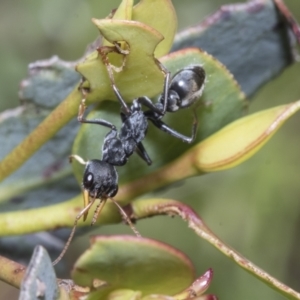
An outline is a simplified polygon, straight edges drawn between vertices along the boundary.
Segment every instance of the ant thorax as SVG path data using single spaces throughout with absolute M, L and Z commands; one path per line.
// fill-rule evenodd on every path
M 147 131 L 148 126 L 148 122 L 146 117 L 143 112 L 140 104 L 137 102 L 132 105 L 130 110 L 132 114 L 128 115 L 121 113 L 122 125 L 119 132 L 114 128 L 106 135 L 104 141 L 102 149 L 102 160 L 116 166 L 121 166 L 125 165 L 128 159 L 133 153 L 136 150 L 137 144 L 141 142 L 145 138 Z

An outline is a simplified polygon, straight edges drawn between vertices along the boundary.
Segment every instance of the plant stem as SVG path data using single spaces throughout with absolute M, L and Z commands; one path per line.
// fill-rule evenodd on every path
M 22 282 L 25 270 L 25 266 L 22 265 L 18 263 L 8 259 L 2 256 L 0 256 L 0 280 L 5 282 L 12 286 L 17 287 L 15 288 L 20 288 L 21 282 Z
M 77 114 L 79 103 L 82 97 L 77 87 L 76 87 L 61 104 L 57 106 L 55 110 L 41 123 L 37 127 L 32 133 L 28 136 L 16 147 L 4 158 L 0 164 L 0 182 L 16 170 L 28 159 L 47 141 L 59 130 Z
M 144 200 L 140 200 L 132 203 L 133 214 L 135 219 L 139 219 L 162 214 L 173 215 L 177 215 L 185 221 L 187 221 L 190 228 L 194 230 L 197 235 L 208 242 L 225 255 L 232 260 L 242 268 L 284 296 L 289 299 L 300 299 L 300 294 L 291 288 L 270 275 L 265 271 L 261 269 L 222 241 L 208 228 L 199 215 L 188 206 L 178 201 L 167 199 L 148 199 Z

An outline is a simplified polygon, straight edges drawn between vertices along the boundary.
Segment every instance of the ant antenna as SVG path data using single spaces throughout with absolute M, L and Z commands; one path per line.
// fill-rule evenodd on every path
M 109 199 L 116 205 L 120 212 L 123 218 L 137 237 L 141 237 L 141 235 L 132 222 L 124 210 L 118 203 L 117 201 L 110 197 L 111 198 L 105 198 L 100 200 L 99 204 L 97 206 L 92 219 L 91 225 L 94 225 L 107 200 L 108 199 Z M 89 210 L 94 203 L 96 199 L 96 198 L 93 197 L 91 202 L 76 216 L 74 224 L 72 230 L 66 243 L 61 253 L 60 254 L 52 263 L 53 266 L 57 264 L 63 257 L 68 249 L 73 238 L 77 227 L 78 222 L 82 216 L 86 216 L 87 215 Z
M 82 216 L 86 214 L 89 210 L 91 206 L 92 206 L 96 199 L 94 197 L 93 199 L 80 213 L 76 216 L 72 230 L 66 243 L 61 253 L 60 254 L 52 263 L 53 267 L 55 265 L 62 259 L 66 252 L 74 236 L 75 232 L 78 222 Z
M 138 230 L 136 228 L 133 224 L 132 222 L 124 210 L 118 203 L 118 202 L 113 199 L 114 198 L 109 198 L 118 208 L 124 219 L 127 223 L 131 229 L 137 237 L 142 237 Z
M 88 191 L 84 189 L 84 209 L 76 216 L 72 230 L 66 243 L 61 253 L 52 263 L 53 267 L 55 265 L 62 259 L 70 245 L 75 233 L 76 228 L 79 220 L 83 217 L 84 222 L 86 220 L 89 210 L 96 200 L 96 195 L 92 197 L 91 202 L 89 199 Z M 108 198 L 116 205 L 120 212 L 123 218 L 137 237 L 141 237 L 141 235 L 135 227 L 130 219 L 122 207 L 111 197 L 103 197 L 100 201 L 96 208 L 92 219 L 91 226 L 95 224 Z M 88 162 L 83 160 L 80 156 L 76 155 L 72 155 L 69 157 L 70 163 L 74 159 L 78 161 L 80 164 L 87 165 Z

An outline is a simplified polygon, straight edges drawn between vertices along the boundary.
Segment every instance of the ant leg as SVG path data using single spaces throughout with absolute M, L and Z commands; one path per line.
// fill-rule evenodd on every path
M 122 97 L 119 91 L 114 82 L 112 82 L 112 88 L 115 94 L 121 105 L 121 109 L 124 114 L 126 115 L 130 115 L 131 113 L 131 112 L 127 105 L 125 101 Z
M 136 145 L 136 147 L 135 152 L 149 165 L 151 165 L 152 164 L 152 160 L 151 160 L 142 143 L 141 142 Z M 122 122 L 124 123 L 126 119 L 126 115 L 125 114 L 121 112 L 120 114 Z M 150 98 L 149 101 L 151 101 Z
M 162 116 L 163 116 L 161 109 L 158 108 L 148 97 L 144 96 L 142 97 L 140 97 L 135 100 L 140 104 L 141 104 L 150 109 L 150 111 L 157 113 Z
M 161 97 L 162 97 L 163 109 L 160 113 L 163 117 L 165 114 L 167 109 L 167 105 L 169 96 L 169 92 L 170 78 L 171 74 L 164 66 L 164 65 L 157 60 L 157 62 L 161 70 L 165 76 L 163 92 Z
M 182 134 L 171 128 L 163 122 L 160 120 L 149 118 L 150 121 L 159 129 L 181 140 L 184 142 L 191 143 L 195 140 L 197 132 L 198 125 L 198 121 L 197 116 L 195 111 L 193 111 L 194 117 L 194 119 L 192 129 L 192 133 L 191 137 L 188 137 Z
M 137 144 L 135 151 L 147 164 L 147 165 L 151 165 L 152 163 L 152 161 L 145 149 L 142 143 L 141 142 Z
M 129 217 L 124 210 L 118 203 L 118 202 L 114 200 L 114 199 L 110 197 L 109 199 L 117 206 L 121 214 L 125 220 L 137 237 L 141 237 L 141 235 L 135 227 L 131 221 Z
M 85 119 L 83 115 L 84 115 L 86 109 L 85 100 L 86 99 L 83 99 L 79 107 L 78 116 L 77 118 L 80 123 L 93 124 L 101 125 L 109 128 L 113 130 L 117 130 L 116 129 L 115 125 L 114 125 L 107 121 L 102 119 L 97 119 L 91 120 Z
M 95 200 L 94 198 L 93 201 L 88 204 L 90 205 L 87 206 L 76 216 L 74 224 L 72 230 L 66 243 L 65 246 L 60 254 L 52 263 L 53 266 L 57 264 L 63 257 L 67 250 L 74 236 L 75 232 L 78 222 L 83 215 L 85 215 L 93 204 Z
M 130 110 L 121 95 L 115 83 L 113 74 L 112 67 L 108 61 L 108 59 L 107 55 L 102 55 L 102 59 L 104 63 L 106 66 L 111 84 L 114 92 L 122 107 L 122 109 L 126 115 L 128 115 L 130 114 Z M 115 45 L 116 49 L 120 50 L 116 47 Z M 99 49 L 98 50 L 99 52 Z

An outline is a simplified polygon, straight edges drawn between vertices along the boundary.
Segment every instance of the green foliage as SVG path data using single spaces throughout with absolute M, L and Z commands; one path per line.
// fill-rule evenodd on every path
M 120 289 L 131 289 L 140 291 L 144 295 L 153 293 L 158 294 L 166 294 L 173 295 L 180 292 L 192 283 L 195 278 L 194 271 L 192 264 L 183 254 L 171 247 L 156 241 L 129 236 L 96 236 L 91 239 L 91 248 L 83 254 L 75 264 L 72 274 L 75 283 L 81 286 L 93 286 L 93 280 L 96 278 L 107 283 L 103 288 L 93 294 L 90 299 L 104 299 L 112 291 Z
M 240 83 L 248 95 L 252 94 L 262 85 L 292 62 L 290 45 L 285 43 L 286 37 L 282 28 L 273 30 L 278 18 L 273 2 L 265 0 L 258 4 L 242 5 L 235 10 L 224 9 L 205 23 L 205 30 L 201 27 L 186 31 L 176 39 L 174 49 L 201 42 L 201 46 L 224 35 L 236 38 L 237 23 L 246 25 L 251 37 L 238 36 L 237 44 L 230 38 L 225 41 L 239 48 L 240 57 L 233 51 L 210 52 L 225 62 L 228 57 L 227 67 L 236 75 L 239 85 L 226 67 L 205 51 L 197 49 L 186 49 L 164 56 L 170 49 L 178 22 L 170 0 L 158 1 L 143 0 L 134 7 L 132 1 L 124 1 L 111 19 L 92 19 L 105 40 L 102 44 L 112 48 L 117 41 L 124 52 L 108 54 L 109 62 L 117 70 L 113 74 L 116 84 L 127 102 L 140 95 L 154 97 L 162 90 L 163 75 L 155 58 L 161 57 L 160 61 L 173 73 L 188 65 L 202 64 L 208 76 L 204 94 L 200 100 L 197 112 L 200 121 L 196 144 L 192 147 L 151 129 L 147 136 L 145 145 L 155 163 L 150 168 L 134 157 L 119 171 L 121 188 L 116 198 L 120 204 L 130 204 L 126 208 L 135 220 L 161 214 L 175 214 L 187 221 L 196 234 L 207 241 L 250 273 L 290 299 L 300 299 L 300 295 L 245 259 L 219 239 L 189 207 L 175 201 L 157 198 L 133 202 L 134 198 L 189 177 L 233 167 L 247 159 L 260 149 L 288 118 L 300 108 L 299 102 L 278 106 L 243 118 L 248 103 L 239 87 Z M 43 146 L 38 155 L 40 163 L 34 158 L 18 172 L 4 180 L 0 188 L 2 201 L 8 210 L 16 209 L 7 200 L 29 191 L 26 199 L 39 198 L 46 194 L 51 204 L 71 198 L 77 193 L 67 188 L 70 178 L 70 166 L 61 162 L 70 152 L 70 145 L 79 126 L 76 122 L 65 128 L 66 123 L 76 115 L 82 95 L 77 82 L 78 75 L 71 69 L 72 65 L 54 59 L 33 65 L 31 77 L 21 87 L 22 99 L 34 101 L 31 105 L 2 117 L 1 131 L 3 137 L 8 137 L 10 131 L 16 132 L 24 123 L 29 124 L 21 134 L 15 134 L 12 140 L 7 142 L 1 153 L 0 174 L 2 180 L 21 166 L 37 149 Z M 212 273 L 207 272 L 198 280 L 204 288 L 197 289 L 191 263 L 180 251 L 149 239 L 120 236 L 116 237 L 93 237 L 91 248 L 80 257 L 73 270 L 73 277 L 76 284 L 67 296 L 64 280 L 60 280 L 61 299 L 77 299 L 81 295 L 89 295 L 88 299 L 140 299 L 146 295 L 159 293 L 158 299 L 187 299 L 191 294 L 200 299 L 207 299 L 211 296 L 201 296 L 210 284 Z M 75 217 L 82 207 L 80 195 L 68 201 L 48 207 L 0 214 L 1 236 L 72 226 Z M 118 105 L 112 92 L 106 66 L 98 50 L 93 50 L 75 68 L 85 78 L 81 87 L 86 88 L 88 104 L 97 103 L 96 109 L 90 113 L 89 118 L 103 118 L 119 125 Z M 100 158 L 100 145 L 107 131 L 88 126 L 82 126 L 75 140 L 72 153 L 79 154 L 85 158 Z M 192 120 L 189 110 L 178 114 L 168 114 L 164 120 L 171 126 L 185 133 L 189 132 Z M 117 209 L 109 203 L 103 210 L 97 224 L 117 223 L 121 220 Z M 15 265 L 8 266 L 0 277 L 14 285 L 19 287 L 23 272 L 13 281 L 7 275 Z M 250 65 L 260 64 L 263 60 L 263 67 L 252 81 L 257 69 L 241 67 L 240 62 Z M 81 182 L 82 170 L 74 164 L 77 180 Z M 30 297 L 37 297 L 36 288 L 43 294 L 43 288 L 33 286 Z M 36 264 L 33 271 L 41 269 L 36 254 L 32 259 Z M 250 55 L 242 55 L 253 43 L 255 48 Z M 29 135 L 27 134 L 50 112 L 49 116 Z M 265 21 L 262 26 L 252 20 L 263 17 Z M 65 142 L 64 147 L 56 147 L 61 141 Z M 48 264 L 45 268 L 52 274 L 52 269 Z M 37 207 L 36 203 L 32 202 L 26 206 Z M 54 134 L 55 139 L 44 145 Z M 16 145 L 21 137 L 25 137 L 24 141 Z M 228 18 L 223 18 L 228 12 L 232 15 Z M 80 226 L 88 225 L 80 220 Z M 55 134 L 64 126 L 64 131 Z M 54 110 L 49 111 L 62 100 Z M 261 36 L 258 29 L 265 33 Z M 271 41 L 266 46 L 265 40 Z

